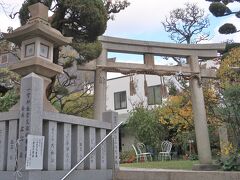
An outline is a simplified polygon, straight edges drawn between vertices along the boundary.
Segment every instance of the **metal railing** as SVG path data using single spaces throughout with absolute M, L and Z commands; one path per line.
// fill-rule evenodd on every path
M 61 178 L 61 180 L 65 180 L 79 165 L 83 162 L 84 162 L 85 159 L 89 157 L 87 156 L 90 156 L 92 152 L 94 152 L 98 147 L 99 146 L 110 136 L 111 136 L 114 131 L 119 128 L 119 126 L 124 122 L 120 122 L 119 124 L 110 131 L 111 132 L 107 134 L 94 148 L 87 154 L 82 158 L 84 159 L 82 159 L 68 172 L 65 176 Z

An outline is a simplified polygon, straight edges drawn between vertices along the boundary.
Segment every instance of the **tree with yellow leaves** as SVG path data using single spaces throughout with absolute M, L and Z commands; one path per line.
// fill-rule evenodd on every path
M 182 93 L 174 96 L 170 96 L 166 102 L 158 109 L 160 120 L 161 123 L 167 126 L 169 130 L 173 130 L 177 132 L 188 130 L 192 130 L 193 129 L 192 110 L 191 103 L 189 95 L 186 91 Z
M 163 105 L 158 108 L 159 118 L 160 123 L 164 125 L 168 129 L 169 133 L 169 139 L 176 140 L 185 152 L 189 150 L 188 143 L 191 140 L 195 140 L 194 124 L 193 119 L 192 105 L 190 96 L 190 92 L 186 90 L 186 91 L 179 93 L 169 97 L 163 104 Z M 214 109 L 219 102 L 219 99 L 217 95 L 217 91 L 215 91 L 213 87 L 209 86 L 204 86 L 204 91 L 205 105 L 208 119 L 208 123 L 210 128 L 211 140 L 210 138 L 212 147 L 217 148 L 218 138 L 214 132 L 217 124 L 219 123 L 219 119 L 214 115 Z M 208 84 L 210 83 L 205 83 Z
M 218 72 L 218 76 L 220 80 L 220 84 L 221 88 L 225 89 L 231 86 L 231 85 L 235 85 L 240 84 L 240 48 L 233 48 L 225 55 L 221 62 L 221 64 Z
M 220 106 L 216 109 L 217 114 L 220 119 L 224 122 L 228 124 L 231 129 L 231 130 L 240 149 L 240 139 L 239 141 L 240 133 L 240 110 L 239 112 L 240 106 L 240 53 L 240 49 L 238 46 L 237 48 L 233 48 L 223 56 L 223 58 L 221 61 L 220 67 L 218 71 L 218 76 L 220 80 L 220 84 L 221 102 Z

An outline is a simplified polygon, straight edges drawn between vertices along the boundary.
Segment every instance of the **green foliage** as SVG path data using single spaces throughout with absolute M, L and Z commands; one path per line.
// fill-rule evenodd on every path
M 219 141 L 220 143 L 219 136 L 219 126 L 218 126 L 215 124 L 211 124 L 208 126 L 209 134 L 210 144 L 213 158 L 217 157 L 220 153 L 220 145 Z
M 136 158 L 135 157 L 135 153 L 132 149 L 131 151 L 126 151 L 120 152 L 120 163 L 132 163 Z
M 195 149 L 196 149 L 196 146 L 195 131 L 193 130 L 189 131 L 184 131 L 178 132 L 174 138 L 175 140 L 175 144 L 174 144 L 177 148 L 181 148 L 179 149 L 175 149 L 178 150 L 181 155 L 187 155 L 188 157 L 188 159 L 190 155 L 194 155 L 193 156 L 197 153 Z M 191 154 L 190 153 L 190 151 L 189 140 L 193 140 L 192 145 Z M 194 160 L 193 158 L 192 160 Z
M 223 25 L 219 28 L 219 33 L 222 34 L 230 34 L 238 32 L 237 31 L 236 27 L 231 23 L 227 23 Z
M 240 60 L 239 62 L 240 54 L 240 48 L 233 48 L 225 55 L 221 62 L 220 67 L 217 74 L 220 79 L 220 87 L 224 89 L 232 85 L 239 84 L 240 84 L 240 75 L 239 70 L 233 68 L 239 68 L 240 66 Z
M 161 123 L 159 122 L 157 112 L 153 109 L 149 110 L 142 106 L 140 106 L 135 108 L 130 112 L 130 116 L 128 120 L 127 126 L 130 130 L 140 142 L 144 143 L 147 146 L 149 146 L 153 148 L 158 148 L 161 143 L 161 141 L 165 139 L 167 137 L 168 133 Z
M 80 58 L 76 58 L 76 59 L 79 64 L 83 63 L 87 60 L 90 60 L 95 58 L 98 57 L 101 52 L 102 48 L 101 43 L 98 41 L 91 43 L 73 43 L 72 45 L 78 52 L 82 52 L 80 56 L 78 57 Z
M 209 7 L 209 11 L 215 16 L 217 17 L 221 17 L 225 16 L 234 15 L 238 18 L 240 18 L 240 11 L 233 11 L 227 6 L 231 3 L 236 2 L 240 2 L 239 0 L 207 0 L 205 1 L 210 1 L 211 3 Z M 224 34 L 229 34 L 238 32 L 237 28 L 233 24 L 229 23 L 227 23 L 223 25 L 219 28 L 219 33 Z
M 225 90 L 223 93 L 223 104 L 219 107 L 218 107 L 217 111 L 219 115 L 222 120 L 230 125 L 234 133 L 234 135 L 236 139 L 239 143 L 240 133 L 240 110 L 239 112 L 240 106 L 240 85 L 234 85 L 225 89 Z
M 113 14 L 118 13 L 130 5 L 130 4 L 127 0 L 119 1 L 97 0 L 25 0 L 19 12 L 19 18 L 22 25 L 25 25 L 30 17 L 28 6 L 40 2 L 47 6 L 51 12 L 52 16 L 48 18 L 48 21 L 52 27 L 60 31 L 64 36 L 73 37 L 73 42 L 69 45 L 77 51 L 71 49 L 72 53 L 68 54 L 61 54 L 60 47 L 55 47 L 53 54 L 53 62 L 63 66 L 66 77 L 62 79 L 58 76 L 52 78 L 52 83 L 47 90 L 47 95 L 50 101 L 63 112 L 76 115 L 82 115 L 85 117 L 92 117 L 93 112 L 92 105 L 93 97 L 91 96 L 81 95 L 81 99 L 82 104 L 79 103 L 79 96 L 77 101 L 71 100 L 73 95 L 76 91 L 69 90 L 69 86 L 73 85 L 74 80 L 76 80 L 76 76 L 66 71 L 65 68 L 70 68 L 76 60 L 79 63 L 84 63 L 97 58 L 100 54 L 102 49 L 101 44 L 97 39 L 105 32 L 107 24 L 107 20 L 113 17 Z M 10 51 L 9 42 L 3 40 L 2 34 L 0 34 L 0 50 Z M 13 19 L 17 13 L 15 13 L 10 15 Z M 9 32 L 11 32 L 12 28 L 8 28 Z M 86 101 L 91 103 L 84 104 Z M 82 99 L 86 96 L 86 100 Z M 78 112 L 81 110 L 86 112 Z
M 67 88 L 60 85 L 56 85 L 55 88 L 55 93 L 58 95 L 62 95 L 63 96 L 68 95 L 69 92 Z
M 223 16 L 228 12 L 228 8 L 225 4 L 218 2 L 214 2 L 210 4 L 209 9 L 209 10 L 214 16 L 219 17 Z
M 11 94 L 14 92 L 18 93 L 18 86 L 15 84 L 19 84 L 20 79 L 19 75 L 11 71 L 6 68 L 0 68 L 0 97 L 5 96 L 5 95 L 9 90 L 13 90 L 9 95 L 4 98 L 9 97 L 11 97 Z
M 240 47 L 240 43 L 235 43 L 231 41 L 227 41 L 226 44 L 226 46 L 224 50 L 223 51 L 219 51 L 222 55 L 223 53 L 222 59 L 223 59 L 227 56 L 228 52 L 230 52 L 231 49 Z
M 72 46 L 78 52 L 80 56 L 82 61 L 88 61 L 96 58 L 100 55 L 101 49 L 98 42 L 97 37 L 101 35 L 105 32 L 107 23 L 107 12 L 102 1 L 100 0 L 64 0 L 66 1 L 58 0 L 46 0 L 42 2 L 52 10 L 53 14 L 51 18 L 50 17 L 51 26 L 59 30 L 65 36 L 69 37 L 73 37 L 73 42 Z M 29 15 L 28 6 L 41 1 L 39 0 L 26 0 L 23 4 L 20 10 L 19 15 L 22 25 L 26 24 L 27 20 L 29 19 Z M 58 53 L 54 53 L 54 62 L 57 63 L 58 61 Z M 88 43 L 92 43 L 89 46 Z M 97 45 L 91 45 L 95 43 Z M 57 48 L 55 51 L 59 51 Z
M 176 87 L 173 82 L 171 82 L 169 88 L 169 95 L 172 96 L 178 95 L 177 94 L 178 92 Z
M 127 0 L 114 2 L 110 1 L 102 0 L 64 0 L 66 1 L 58 0 L 25 0 L 19 12 L 20 23 L 24 26 L 30 17 L 29 15 L 28 6 L 38 2 L 42 2 L 44 4 L 52 11 L 53 15 L 49 19 L 52 27 L 58 29 L 64 36 L 73 37 L 73 42 L 71 46 L 79 53 L 81 63 L 97 58 L 101 52 L 101 46 L 99 41 L 98 43 L 97 37 L 101 35 L 105 32 L 107 25 L 107 19 L 113 18 L 113 14 L 118 13 L 123 10 L 131 4 Z M 57 63 L 58 56 L 56 52 L 56 57 L 54 57 L 54 62 Z
M 87 94 L 80 92 L 75 92 L 77 93 L 64 94 L 64 96 L 60 97 L 57 96 L 56 98 L 52 99 L 52 102 L 54 105 L 59 111 L 60 112 L 68 114 L 73 115 L 79 116 L 87 118 L 93 118 L 93 95 Z
M 6 68 L 0 68 L 0 112 L 4 112 L 9 110 L 12 106 L 16 104 L 19 98 L 19 90 L 17 84 L 19 83 L 20 79 L 19 75 L 18 75 L 15 73 L 10 71 Z
M 19 98 L 19 97 L 18 93 L 14 90 L 9 90 L 11 91 L 8 91 L 5 95 L 0 97 L 0 112 L 5 112 L 9 110 L 12 106 L 16 104 Z
M 196 154 L 190 154 L 188 159 L 192 161 L 198 160 L 198 155 Z
M 222 168 L 224 171 L 240 171 L 240 154 L 239 154 L 240 152 L 235 152 L 235 153 L 230 155 L 227 159 L 219 159 L 217 162 Z

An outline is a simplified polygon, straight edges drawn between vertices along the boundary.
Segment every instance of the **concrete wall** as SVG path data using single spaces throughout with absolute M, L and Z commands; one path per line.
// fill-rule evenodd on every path
M 123 132 L 123 134 L 121 134 L 121 145 L 122 151 L 129 151 L 133 150 L 132 145 L 133 144 L 134 144 L 136 140 L 129 132 L 124 129 Z
M 240 172 L 232 172 L 212 171 L 193 171 L 173 170 L 164 170 L 148 169 L 150 170 L 142 169 L 131 169 L 133 170 L 127 169 L 123 169 L 121 170 L 116 172 L 116 180 L 239 180 L 240 178 Z
M 76 180 L 81 180 L 79 179 L 88 180 L 112 180 L 112 170 L 77 170 L 72 173 L 67 179 Z M 68 172 L 66 171 L 34 171 L 36 172 L 31 172 L 31 176 L 34 176 L 34 180 L 59 180 Z M 28 172 L 24 172 L 20 175 L 22 175 L 21 179 L 19 176 L 17 179 L 14 173 L 15 172 L 1 172 L 0 175 L 0 180 L 14 180 L 19 179 L 23 180 L 27 178 L 28 177 L 30 173 Z

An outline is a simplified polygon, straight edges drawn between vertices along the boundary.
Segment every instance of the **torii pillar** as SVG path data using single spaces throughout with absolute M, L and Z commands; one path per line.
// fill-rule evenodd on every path
M 208 128 L 207 121 L 205 106 L 203 92 L 202 86 L 201 84 L 200 67 L 197 56 L 191 56 L 187 59 L 189 59 L 190 67 L 193 73 L 190 79 L 191 96 L 194 120 L 194 122 L 196 137 L 198 153 L 200 164 L 195 165 L 194 168 L 195 169 L 207 170 L 211 170 L 215 167 L 212 164 L 212 158 L 210 145 Z
M 106 90 L 107 72 L 102 70 L 101 68 L 96 68 L 95 75 L 94 94 L 94 119 L 101 120 L 102 120 L 102 113 L 106 111 Z M 103 48 L 103 49 L 100 56 L 96 60 L 96 65 L 106 65 L 107 61 L 107 53 L 106 49 Z

